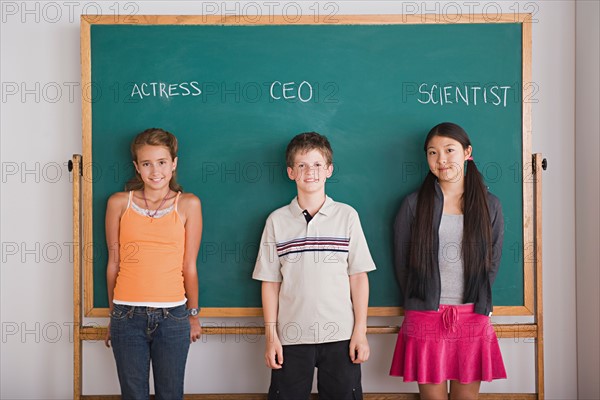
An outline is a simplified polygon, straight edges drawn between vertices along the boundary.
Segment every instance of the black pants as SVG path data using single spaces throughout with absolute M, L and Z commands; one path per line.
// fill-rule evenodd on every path
M 281 369 L 272 370 L 271 382 L 268 400 L 307 400 L 310 396 L 315 367 L 319 370 L 317 372 L 319 400 L 362 400 L 361 373 L 360 364 L 353 364 L 350 359 L 349 352 L 349 340 L 332 343 L 289 345 L 283 346 L 283 355 L 284 361 Z

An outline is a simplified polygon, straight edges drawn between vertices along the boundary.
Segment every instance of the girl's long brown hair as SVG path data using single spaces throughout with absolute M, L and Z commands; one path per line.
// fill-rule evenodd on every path
M 160 146 L 166 147 L 168 149 L 173 161 L 177 157 L 178 145 L 176 137 L 171 133 L 159 128 L 149 128 L 138 134 L 133 140 L 130 147 L 131 155 L 133 161 L 137 162 L 137 153 L 138 149 L 145 145 Z M 125 191 L 138 190 L 142 190 L 144 187 L 144 183 L 140 175 L 136 169 L 135 176 L 126 183 L 125 187 Z M 182 187 L 177 181 L 177 171 L 175 170 L 169 183 L 170 189 L 176 192 L 183 191 Z
M 482 177 L 475 164 L 471 159 L 467 163 L 462 201 L 463 221 L 462 258 L 464 270 L 464 290 L 463 303 L 469 303 L 476 302 L 478 298 L 479 288 L 487 282 L 492 258 L 492 244 L 491 223 L 487 199 L 487 190 Z M 439 228 L 433 226 L 434 214 L 433 216 L 436 176 L 430 171 L 426 177 L 419 191 L 416 212 L 416 217 L 412 225 L 411 241 L 409 259 L 408 295 L 424 300 L 431 289 L 431 282 L 436 271 L 435 266 L 437 262 L 434 258 L 438 253 L 440 249 L 434 249 L 434 229 Z M 461 127 L 455 124 L 446 122 L 433 127 L 427 136 L 424 146 L 425 153 L 431 139 L 436 136 L 447 137 L 458 141 L 465 150 L 471 145 L 468 135 Z

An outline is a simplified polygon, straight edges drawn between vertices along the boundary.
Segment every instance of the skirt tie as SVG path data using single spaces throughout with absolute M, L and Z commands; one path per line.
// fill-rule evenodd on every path
M 457 306 L 446 306 L 443 312 L 442 317 L 444 328 L 453 332 L 456 332 L 459 319 L 459 312 Z

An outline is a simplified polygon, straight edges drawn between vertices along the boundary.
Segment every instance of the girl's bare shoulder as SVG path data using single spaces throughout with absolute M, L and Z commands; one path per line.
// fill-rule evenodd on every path
M 192 210 L 198 208 L 196 209 L 201 209 L 201 201 L 197 196 L 192 193 L 181 193 L 178 202 L 178 208 L 182 211 Z
M 109 197 L 107 205 L 107 210 L 118 210 L 123 211 L 127 206 L 129 198 L 129 192 L 116 192 Z

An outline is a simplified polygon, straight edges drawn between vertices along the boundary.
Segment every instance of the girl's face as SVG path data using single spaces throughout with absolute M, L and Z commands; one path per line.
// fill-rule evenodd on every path
M 168 148 L 163 146 L 143 145 L 137 151 L 137 161 L 133 162 L 136 169 L 143 181 L 146 188 L 150 189 L 159 190 L 163 189 L 168 186 L 177 165 L 177 157 L 172 159 Z
M 464 178 L 463 170 L 465 161 L 471 156 L 472 150 L 471 145 L 465 150 L 458 141 L 451 138 L 442 136 L 434 136 L 428 143 L 426 152 L 428 165 L 432 173 L 437 177 L 440 182 L 461 182 Z

